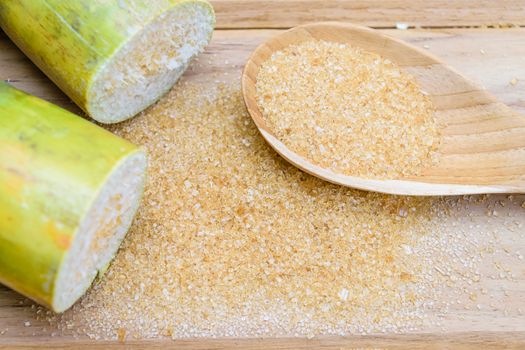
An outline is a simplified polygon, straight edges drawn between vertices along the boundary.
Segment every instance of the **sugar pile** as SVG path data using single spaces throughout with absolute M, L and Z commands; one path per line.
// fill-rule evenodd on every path
M 446 234 L 442 219 L 471 200 L 388 196 L 349 189 L 324 182 L 298 170 L 281 159 L 264 141 L 245 110 L 238 86 L 200 85 L 182 82 L 155 106 L 133 120 L 112 127 L 114 132 L 145 147 L 149 153 L 149 178 L 142 208 L 121 250 L 102 281 L 68 312 L 58 316 L 39 312 L 62 331 L 97 338 L 135 338 L 165 336 L 176 338 L 234 336 L 311 336 L 323 334 L 337 334 L 409 331 L 440 323 L 440 318 L 456 300 L 443 297 L 444 288 L 452 290 L 455 298 L 471 294 L 480 278 L 482 234 L 455 232 Z
M 434 117 L 434 108 L 429 97 L 424 93 L 412 77 L 391 61 L 376 54 L 349 45 L 317 40 L 289 46 L 275 53 L 261 66 L 257 76 L 256 89 L 259 108 L 267 125 L 278 139 L 291 150 L 315 164 L 341 174 L 371 178 L 399 178 L 417 175 L 433 163 L 440 140 L 437 123 Z

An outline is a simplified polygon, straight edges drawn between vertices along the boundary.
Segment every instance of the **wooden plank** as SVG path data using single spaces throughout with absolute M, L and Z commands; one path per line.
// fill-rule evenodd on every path
M 333 337 L 315 339 L 219 340 L 159 341 L 152 342 L 142 341 L 122 344 L 114 343 L 92 343 L 85 339 L 76 340 L 68 336 L 50 337 L 52 329 L 44 323 L 35 320 L 31 302 L 4 287 L 0 287 L 0 333 L 5 327 L 9 329 L 4 335 L 0 335 L 0 348 L 12 348 L 15 344 L 24 349 L 39 345 L 49 348 L 114 348 L 132 346 L 139 348 L 153 347 L 160 348 L 173 347 L 191 349 L 221 349 L 232 348 L 255 349 L 259 348 L 276 349 L 305 349 L 316 348 L 335 349 L 355 347 L 430 348 L 458 348 L 462 349 L 483 348 L 521 348 L 525 347 L 525 321 L 523 315 L 506 311 L 510 306 L 525 302 L 525 272 L 518 265 L 517 282 L 511 284 L 504 280 L 490 280 L 486 287 L 489 293 L 501 293 L 502 288 L 508 291 L 508 296 L 501 295 L 497 310 L 464 309 L 461 305 L 455 306 L 447 317 L 443 331 L 437 327 L 425 330 L 429 334 L 413 334 L 401 336 Z M 520 112 L 525 113 L 525 29 L 487 30 L 453 29 L 455 30 L 412 31 L 386 30 L 389 34 L 402 38 L 428 50 L 475 81 L 482 84 L 500 99 Z M 186 77 L 195 81 L 224 80 L 238 80 L 245 61 L 254 48 L 263 41 L 279 32 L 275 30 L 228 30 L 216 32 L 212 43 L 193 68 L 187 72 Z M 0 35 L 0 79 L 12 79 L 15 86 L 74 110 L 78 109 L 22 55 L 5 36 Z M 501 244 L 525 251 L 525 236 L 509 233 Z M 500 211 L 500 219 L 494 219 L 491 230 L 506 230 L 502 224 L 508 210 L 523 210 L 519 207 L 512 209 L 507 207 Z M 482 222 L 486 212 L 481 211 L 476 215 L 466 218 L 464 224 L 477 227 L 476 217 Z M 514 77 L 519 81 L 516 85 L 508 84 Z M 23 322 L 31 320 L 31 327 L 25 327 Z M 485 307 L 489 302 L 481 301 Z
M 288 338 L 280 339 L 222 339 L 161 341 L 157 340 L 141 341 L 132 341 L 123 343 L 113 342 L 96 342 L 73 340 L 67 341 L 47 340 L 5 344 L 0 344 L 0 350 L 7 349 L 17 349 L 21 350 L 38 348 L 43 349 L 98 349 L 102 350 L 121 349 L 170 349 L 193 350 L 220 350 L 235 349 L 252 350 L 259 349 L 292 350 L 320 349 L 327 350 L 373 349 L 396 349 L 403 350 L 409 348 L 414 350 L 445 349 L 474 350 L 481 349 L 522 349 L 525 342 L 525 334 L 517 332 L 502 332 L 500 333 L 456 333 L 443 336 L 429 334 L 407 335 L 339 337 L 327 337 L 315 339 Z
M 513 29 L 453 29 L 431 30 L 383 30 L 388 34 L 403 39 L 432 53 L 475 82 L 481 85 L 503 102 L 521 113 L 525 113 L 525 28 L 515 28 Z M 228 30 L 215 32 L 212 43 L 199 58 L 202 63 L 210 62 L 210 64 L 201 64 L 198 71 L 186 73 L 197 75 L 204 80 L 214 73 L 237 74 L 240 80 L 240 71 L 251 52 L 262 42 L 280 32 L 276 30 Z M 0 31 L 0 79 L 10 79 L 15 86 L 74 111 L 79 112 L 78 108 L 31 63 L 12 43 L 4 34 Z M 516 78 L 518 82 L 515 86 L 509 83 Z
M 501 23 L 519 25 L 525 25 L 525 2 L 521 0 L 416 0 L 411 1 L 395 0 L 273 0 L 266 1 L 249 0 L 212 0 L 217 16 L 217 28 L 285 28 L 316 21 L 341 21 L 381 28 L 393 28 L 397 22 L 407 23 L 413 26 L 436 27 L 471 26 L 493 25 Z

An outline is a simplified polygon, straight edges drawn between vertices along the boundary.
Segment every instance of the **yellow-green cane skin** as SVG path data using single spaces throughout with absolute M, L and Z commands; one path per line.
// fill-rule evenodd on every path
M 149 23 L 163 13 L 177 6 L 199 4 L 210 11 L 210 16 L 214 18 L 213 9 L 207 1 L 203 0 L 38 0 L 0 0 L 0 26 L 24 53 L 58 86 L 80 107 L 89 114 L 89 105 L 87 99 L 89 89 L 97 73 L 120 48 Z
M 121 160 L 139 150 L 136 146 L 85 120 L 52 104 L 17 90 L 0 81 L 0 282 L 42 304 L 52 308 L 55 281 L 63 259 L 70 246 L 80 222 L 108 176 Z

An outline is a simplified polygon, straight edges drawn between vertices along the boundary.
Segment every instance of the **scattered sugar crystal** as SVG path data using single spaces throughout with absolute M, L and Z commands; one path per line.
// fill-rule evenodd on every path
M 409 27 L 410 26 L 406 23 L 398 22 L 396 24 L 396 29 L 403 30 L 407 30 Z
M 348 289 L 344 288 L 338 293 L 339 298 L 344 301 L 347 301 L 349 296 L 349 292 Z

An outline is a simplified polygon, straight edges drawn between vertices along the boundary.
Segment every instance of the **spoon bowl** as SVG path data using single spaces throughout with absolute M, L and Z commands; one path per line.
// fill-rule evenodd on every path
M 492 193 L 525 193 L 525 117 L 500 102 L 488 92 L 475 84 L 438 59 L 423 50 L 369 28 L 336 22 L 324 22 L 295 27 L 261 44 L 253 53 L 247 62 L 242 75 L 242 93 L 248 111 L 265 140 L 286 160 L 306 172 L 332 183 L 360 189 L 392 194 L 409 195 L 450 195 Z M 266 124 L 256 99 L 256 81 L 260 66 L 271 57 L 273 53 L 291 45 L 313 40 L 321 40 L 347 44 L 378 54 L 396 64 L 412 76 L 433 102 L 435 110 L 434 116 L 440 128 L 441 140 L 437 153 L 437 158 L 433 165 L 421 170 L 418 175 L 396 179 L 377 179 L 343 175 L 316 165 L 293 151 L 280 141 Z

